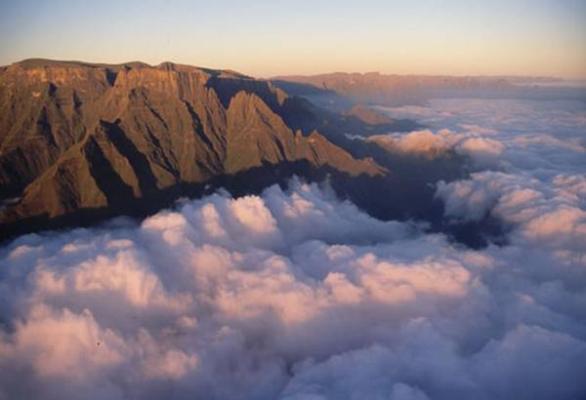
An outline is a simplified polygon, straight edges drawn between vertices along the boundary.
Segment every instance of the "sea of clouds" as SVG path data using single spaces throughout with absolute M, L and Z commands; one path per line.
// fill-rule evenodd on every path
M 22 236 L 0 249 L 0 399 L 312 399 L 379 399 L 402 400 L 451 399 L 579 399 L 586 397 L 586 105 L 582 103 L 499 100 L 438 100 L 425 107 L 386 109 L 393 116 L 415 118 L 429 126 L 428 130 L 377 138 L 404 152 L 454 150 L 471 158 L 474 172 L 465 180 L 437 183 L 437 197 L 444 202 L 446 218 L 456 222 L 493 216 L 507 228 L 506 244 L 473 250 L 447 240 L 442 234 L 426 234 L 418 223 L 375 220 L 348 202 L 339 201 L 327 187 L 294 180 L 286 191 L 274 185 L 260 195 L 234 199 L 222 192 L 199 200 L 184 201 L 173 210 L 163 211 L 139 223 L 116 219 L 104 227 Z

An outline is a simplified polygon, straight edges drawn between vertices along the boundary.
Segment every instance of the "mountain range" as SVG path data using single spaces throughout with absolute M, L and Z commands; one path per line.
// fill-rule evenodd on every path
M 315 111 L 309 103 L 292 97 L 267 81 L 254 79 L 231 71 L 215 70 L 168 63 L 152 66 L 139 62 L 111 65 L 32 59 L 0 68 L 0 198 L 3 202 L 0 219 L 5 231 L 28 231 L 27 226 L 36 227 L 52 226 L 49 222 L 58 220 L 75 224 L 112 215 L 148 212 L 177 197 L 201 190 L 203 184 L 219 181 L 242 187 L 251 186 L 267 172 L 288 175 L 323 170 L 350 176 L 380 176 L 389 172 L 370 158 L 358 160 L 311 127 Z
M 324 107 L 340 110 L 347 108 L 353 103 L 358 103 L 392 107 L 407 105 L 424 105 L 430 100 L 437 98 L 514 98 L 519 99 L 586 100 L 586 92 L 581 87 L 563 87 L 561 79 L 548 77 L 514 76 L 450 76 L 381 74 L 377 72 L 365 73 L 346 73 L 338 72 L 315 75 L 299 75 L 279 76 L 272 78 L 272 82 L 292 95 L 303 96 Z
M 139 61 L 114 65 L 31 59 L 0 68 L 0 241 L 22 233 L 69 227 L 88 226 L 115 216 L 143 217 L 171 205 L 180 197 L 197 197 L 223 188 L 236 196 L 259 192 L 274 183 L 285 185 L 293 175 L 310 181 L 327 182 L 339 198 L 349 200 L 373 216 L 383 219 L 421 219 L 429 222 L 432 229 L 448 230 L 458 237 L 460 227 L 443 225 L 441 205 L 435 197 L 434 182 L 461 178 L 466 171 L 462 157 L 449 152 L 433 158 L 389 152 L 376 141 L 366 140 L 368 136 L 418 129 L 420 125 L 413 121 L 392 118 L 358 102 L 349 94 L 335 93 L 348 104 L 341 110 L 311 101 L 296 91 L 325 90 L 306 83 L 297 82 L 286 88 L 282 81 L 257 79 L 229 70 L 219 70 L 169 63 L 151 66 Z M 470 229 L 463 227 L 464 240 L 470 240 Z

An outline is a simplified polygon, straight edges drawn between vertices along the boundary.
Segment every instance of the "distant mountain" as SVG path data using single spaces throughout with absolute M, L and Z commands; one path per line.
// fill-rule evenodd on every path
M 531 98 L 536 97 L 554 99 L 585 99 L 586 94 L 583 88 L 562 87 L 563 81 L 555 78 L 538 77 L 478 76 L 437 76 L 415 75 L 387 75 L 375 72 L 371 73 L 335 73 L 305 76 L 296 75 L 290 76 L 279 76 L 271 79 L 274 84 L 292 94 L 305 97 L 323 106 L 338 110 L 350 109 L 353 104 L 372 104 L 388 106 L 399 106 L 409 104 L 421 104 L 432 98 L 459 97 L 519 98 Z M 542 86 L 547 82 L 551 87 Z
M 272 170 L 285 175 L 323 170 L 350 176 L 383 176 L 387 171 L 371 159 L 357 159 L 316 131 L 324 122 L 324 114 L 305 100 L 292 97 L 267 81 L 258 80 L 230 71 L 213 70 L 169 63 L 151 66 L 138 62 L 114 65 L 38 60 L 28 60 L 0 68 L 0 199 L 4 204 L 0 212 L 0 224 L 25 232 L 27 220 L 35 227 L 52 226 L 46 222 L 60 218 L 75 224 L 78 218 L 89 218 L 132 213 L 140 209 L 149 210 L 170 199 L 199 190 L 207 183 L 221 182 L 243 187 Z M 328 114 L 331 121 L 347 118 Z
M 311 96 L 312 89 L 303 90 L 303 86 L 291 87 L 291 84 L 305 85 L 318 90 L 323 90 L 350 99 L 355 102 L 360 103 L 394 106 L 406 104 L 418 104 L 433 96 L 441 93 L 456 92 L 500 91 L 512 87 L 511 83 L 503 78 L 465 77 L 436 76 L 398 75 L 387 75 L 375 72 L 366 74 L 354 73 L 336 73 L 307 76 L 284 76 L 272 78 L 277 85 L 281 84 L 291 90 L 297 95 Z

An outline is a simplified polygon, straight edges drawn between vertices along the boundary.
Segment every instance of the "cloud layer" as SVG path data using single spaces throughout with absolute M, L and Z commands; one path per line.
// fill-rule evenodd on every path
M 570 106 L 538 136 L 527 131 L 544 110 L 527 113 L 527 121 L 492 123 L 464 106 L 457 127 L 449 103 L 430 106 L 426 117 L 451 130 L 440 134 L 441 128 L 396 139 L 402 142 L 454 135 L 474 154 L 489 140 L 500 154 L 464 180 L 438 184 L 437 196 L 445 203 L 446 219 L 477 220 L 489 214 L 508 226 L 508 244 L 474 251 L 451 243 L 442 234 L 426 234 L 414 223 L 382 222 L 335 198 L 327 188 L 295 181 L 287 191 L 271 186 L 260 195 L 233 199 L 222 192 L 196 201 L 184 201 L 174 210 L 161 212 L 137 224 L 120 219 L 100 228 L 21 237 L 0 250 L 0 398 L 77 399 L 148 399 L 169 398 L 254 399 L 380 399 L 405 400 L 472 398 L 477 399 L 577 399 L 586 394 L 586 187 L 579 137 L 569 134 L 585 124 Z M 500 121 L 510 119 L 508 107 L 500 111 Z
M 476 167 L 490 167 L 496 165 L 500 156 L 504 153 L 505 146 L 499 141 L 484 137 L 472 132 L 460 133 L 456 133 L 447 129 L 443 129 L 435 133 L 428 129 L 424 130 L 414 131 L 407 134 L 397 134 L 375 135 L 368 137 L 366 141 L 375 143 L 389 152 L 403 154 L 421 156 L 428 158 L 434 158 L 445 154 L 452 151 L 458 154 L 470 157 Z

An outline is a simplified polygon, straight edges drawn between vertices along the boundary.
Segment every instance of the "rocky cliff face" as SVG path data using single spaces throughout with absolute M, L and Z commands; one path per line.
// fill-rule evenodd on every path
M 0 224 L 37 216 L 58 217 L 83 209 L 128 207 L 176 185 L 203 183 L 219 176 L 236 174 L 269 165 L 302 162 L 315 168 L 325 167 L 353 176 L 364 174 L 372 176 L 384 174 L 384 170 L 371 160 L 357 160 L 316 132 L 307 135 L 293 131 L 284 119 L 294 113 L 298 103 L 266 81 L 259 81 L 230 71 L 217 71 L 167 63 L 154 67 L 139 63 L 104 65 L 38 60 L 30 60 L 0 68 L 0 200 L 17 197 L 21 199 L 4 206 L 0 213 Z

